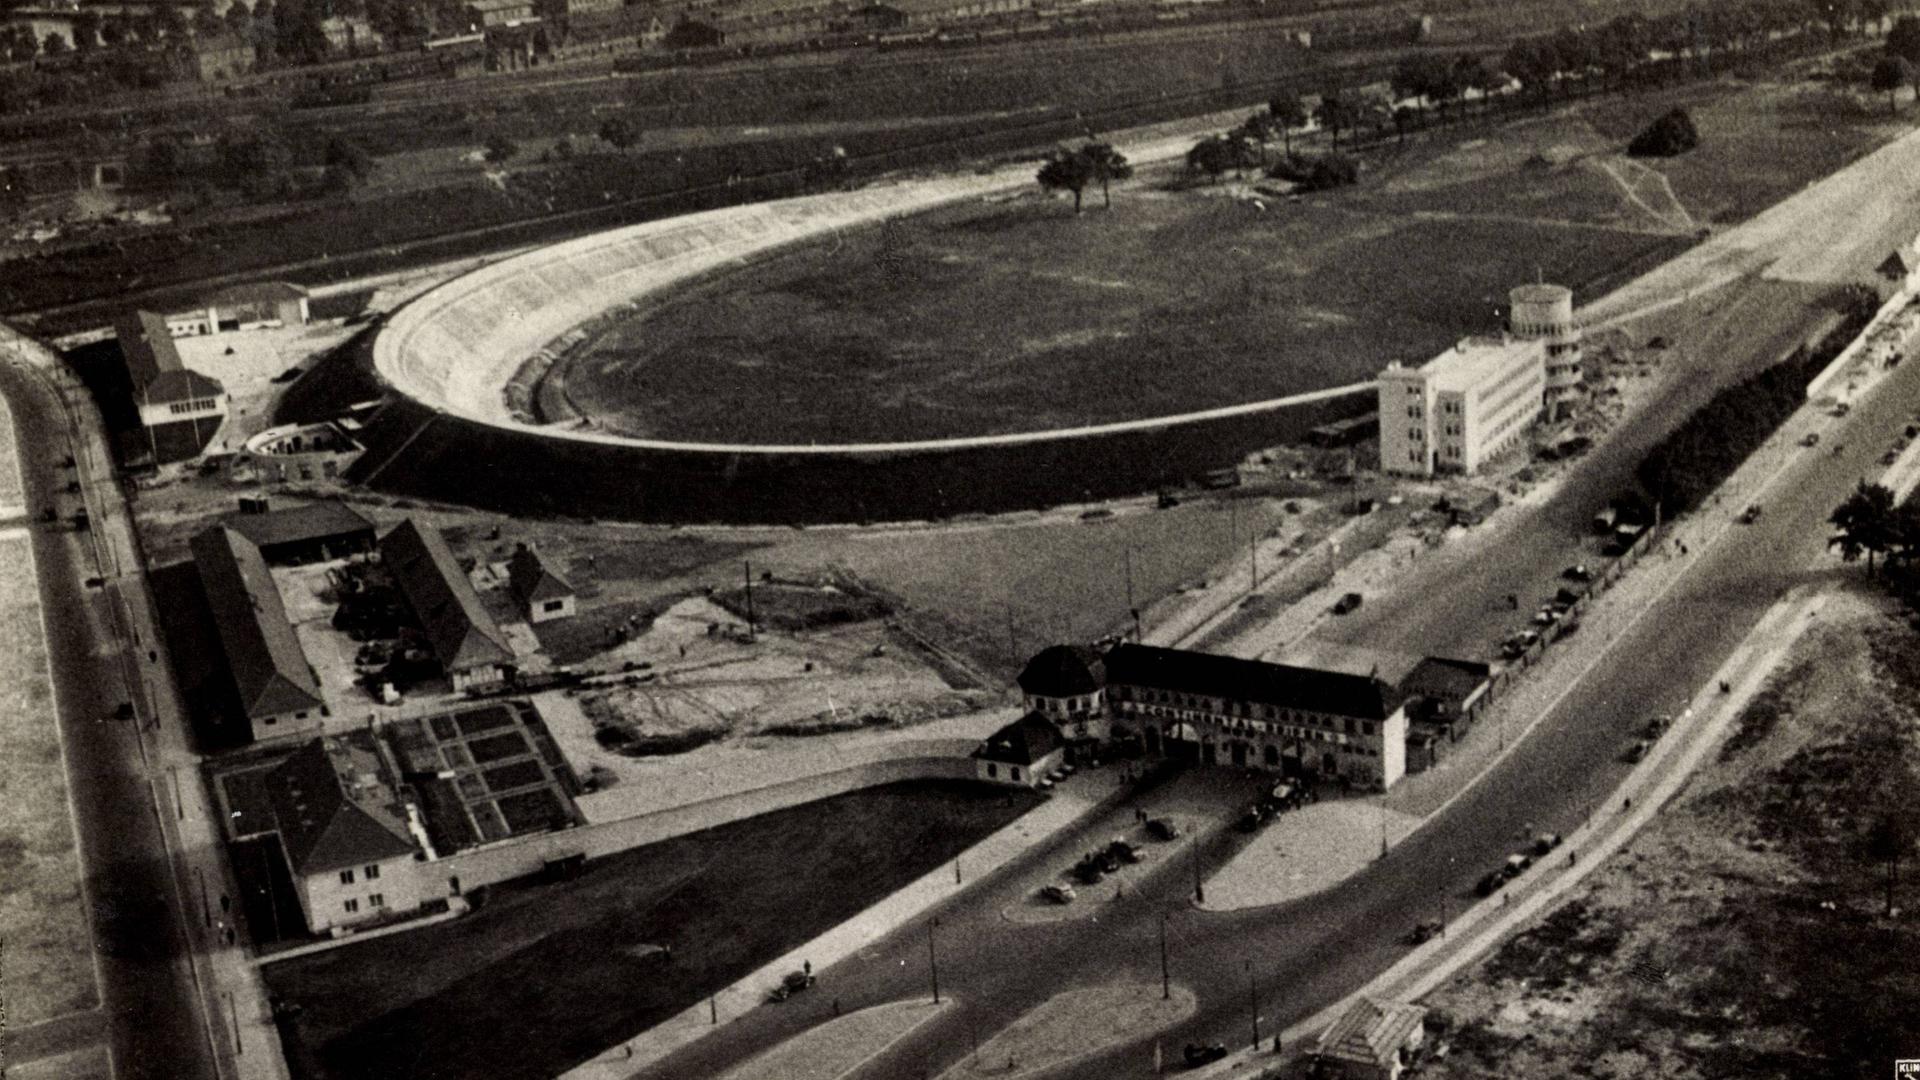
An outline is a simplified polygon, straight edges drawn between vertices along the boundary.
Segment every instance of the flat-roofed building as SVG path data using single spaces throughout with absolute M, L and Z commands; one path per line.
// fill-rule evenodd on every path
M 195 535 L 190 547 L 243 712 L 254 739 L 319 732 L 328 713 L 318 679 L 298 639 L 264 558 L 252 543 L 231 529 L 219 525 Z
M 1381 465 L 1384 472 L 1428 477 L 1436 472 L 1475 473 L 1486 460 L 1520 443 L 1542 412 L 1546 389 L 1545 340 L 1502 337 L 1469 338 L 1417 369 L 1394 364 L 1380 374 L 1378 386 Z

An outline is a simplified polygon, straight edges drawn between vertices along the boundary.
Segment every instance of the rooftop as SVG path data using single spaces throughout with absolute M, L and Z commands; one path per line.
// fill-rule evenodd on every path
M 1429 361 L 1421 370 L 1436 390 L 1466 392 L 1528 357 L 1544 360 L 1544 345 L 1540 340 L 1514 338 L 1502 335 L 1465 337 L 1451 349 Z
M 1336 1060 L 1378 1066 L 1391 1064 L 1410 1035 L 1422 1025 L 1426 1010 L 1417 1006 L 1362 997 L 1319 1038 L 1317 1053 Z
M 310 875 L 385 861 L 415 853 L 418 848 L 406 826 L 406 811 L 395 786 L 370 736 L 321 738 L 305 744 L 274 769 L 267 779 L 274 823 L 295 873 Z
M 1124 684 L 1267 704 L 1290 709 L 1364 719 L 1386 719 L 1400 706 L 1400 696 L 1387 682 L 1368 676 L 1122 642 L 1105 657 L 1109 684 Z
M 376 525 L 371 519 L 341 501 L 330 499 L 295 507 L 271 510 L 264 513 L 235 512 L 224 516 L 221 523 L 260 548 L 372 532 Z
M 1391 685 L 1399 685 L 1422 661 L 1416 655 L 1330 641 L 1308 637 L 1283 649 L 1277 659 L 1293 667 L 1320 670 L 1376 678 Z
M 449 671 L 511 662 L 514 657 L 506 636 L 485 609 L 483 603 L 438 530 L 409 518 L 380 539 L 379 548 L 383 561 L 401 592 L 405 595 L 442 666 Z
M 209 297 L 208 303 L 213 306 L 297 300 L 309 296 L 308 292 L 299 286 L 283 281 L 270 281 L 239 284 L 220 290 Z
M 218 381 L 189 370 L 184 366 L 164 317 L 147 311 L 125 311 L 115 321 L 116 334 L 135 396 L 149 402 L 166 402 L 215 397 L 225 392 Z
M 1554 303 L 1572 298 L 1572 290 L 1564 285 L 1542 283 L 1530 283 L 1517 286 L 1510 290 L 1509 297 L 1511 303 Z
M 1005 764 L 1031 766 L 1053 752 L 1061 745 L 1058 731 L 1050 721 L 1035 713 L 1029 713 L 989 736 L 975 752 L 974 757 Z
M 1095 693 L 1105 684 L 1105 670 L 1101 658 L 1095 651 L 1084 645 L 1051 645 L 1030 659 L 1016 681 L 1024 693 L 1047 697 L 1067 697 Z
M 190 547 L 243 708 L 250 718 L 282 715 L 322 707 L 321 688 L 287 616 L 283 601 L 258 548 L 233 530 L 216 526 L 193 537 Z
M 523 544 L 518 547 L 509 562 L 509 583 L 516 600 L 524 607 L 538 601 L 554 599 L 572 595 L 574 591 L 571 585 L 554 570 L 537 548 Z

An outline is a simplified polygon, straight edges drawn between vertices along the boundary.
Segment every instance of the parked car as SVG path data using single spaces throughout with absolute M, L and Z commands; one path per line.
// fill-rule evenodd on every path
M 1585 564 L 1577 564 L 1566 568 L 1563 572 L 1562 577 L 1569 580 L 1583 583 L 1590 582 L 1594 576 Z
M 1107 848 L 1108 853 L 1123 863 L 1138 863 L 1143 859 L 1140 848 L 1123 838 L 1117 837 L 1110 842 Z
M 1569 607 L 1581 600 L 1581 594 L 1569 588 L 1563 587 L 1557 590 L 1553 600 L 1553 604 Z
M 1073 902 L 1077 894 L 1071 885 L 1066 883 L 1054 883 L 1043 886 L 1040 892 L 1041 897 L 1050 902 L 1063 905 Z
M 1091 856 L 1082 858 L 1074 867 L 1072 873 L 1076 879 L 1085 885 L 1092 885 L 1102 880 L 1106 872 L 1101 863 Z
M 1345 615 L 1357 609 L 1362 605 L 1364 598 L 1360 593 L 1350 592 L 1343 595 L 1334 605 L 1332 610 L 1335 615 Z
M 1630 763 L 1637 763 L 1643 760 L 1651 748 L 1651 743 L 1645 739 L 1641 739 L 1631 745 L 1625 755 L 1625 760 Z
M 1649 719 L 1644 730 L 1646 739 L 1656 739 L 1663 735 L 1671 725 L 1671 717 L 1662 713 Z
M 1481 897 L 1490 896 L 1504 885 L 1507 879 L 1499 870 L 1489 872 L 1478 881 L 1475 887 L 1475 894 Z
M 1501 873 L 1506 879 L 1511 880 L 1519 876 L 1531 867 L 1533 859 L 1530 854 L 1518 853 L 1509 856 L 1502 868 Z
M 1406 939 L 1407 943 L 1416 946 L 1424 943 L 1441 934 L 1444 926 L 1437 920 L 1429 920 L 1417 924 L 1408 935 Z
M 1146 824 L 1146 831 L 1153 839 L 1164 841 L 1170 841 L 1182 836 L 1182 831 L 1176 823 L 1166 818 L 1152 818 Z
M 1846 417 L 1850 411 L 1850 404 L 1843 402 L 1835 404 L 1830 413 L 1833 417 Z
M 1562 838 L 1559 833 L 1543 832 L 1536 837 L 1533 848 L 1533 853 L 1536 857 L 1543 856 L 1555 849 L 1562 843 Z
M 1250 833 L 1258 830 L 1267 821 L 1267 815 L 1260 806 L 1256 805 L 1243 813 L 1235 824 L 1238 831 Z
M 1157 506 L 1161 509 L 1167 509 L 1177 507 L 1180 503 L 1180 499 L 1174 493 L 1163 491 L 1157 495 Z
M 1881 460 L 1881 464 L 1890 466 L 1895 463 L 1900 455 L 1900 451 L 1891 449 L 1882 456 Z
M 1095 508 L 1083 512 L 1080 516 L 1081 520 L 1091 521 L 1108 519 L 1113 517 L 1114 513 L 1111 509 L 1101 508 Z
M 1228 1051 L 1224 1044 L 1216 1043 L 1201 1044 L 1187 1043 L 1183 1052 L 1183 1058 L 1187 1067 L 1196 1068 L 1226 1058 Z
M 1743 524 L 1751 524 L 1758 520 L 1762 513 L 1761 505 L 1753 504 L 1746 508 L 1740 516 L 1739 521 Z
M 1818 445 L 1820 440 L 1819 432 L 1809 432 L 1801 441 L 1802 446 L 1811 448 Z

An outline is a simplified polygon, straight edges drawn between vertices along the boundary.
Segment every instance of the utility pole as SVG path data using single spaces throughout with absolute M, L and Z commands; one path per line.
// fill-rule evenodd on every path
M 930 920 L 928 928 L 928 942 L 932 995 L 934 1004 L 940 1004 L 940 999 L 935 942 L 935 932 L 940 923 L 937 916 Z
M 1379 805 L 1379 818 L 1381 833 L 1381 858 L 1386 859 L 1389 850 L 1387 822 L 1387 812 L 1385 804 L 1385 795 L 1383 791 Z
M 1260 1043 L 1259 1010 L 1259 1001 L 1257 991 L 1257 979 L 1254 973 L 1251 960 L 1247 960 L 1245 964 L 1249 980 L 1252 1039 L 1252 1049 L 1258 1050 Z
M 1018 667 L 1020 660 L 1018 653 L 1012 609 L 1010 602 L 1005 605 L 1006 627 L 1010 663 Z
M 1170 1000 L 1170 976 L 1166 932 L 1167 921 L 1171 915 L 1171 911 L 1163 911 L 1159 924 L 1159 941 L 1163 988 L 1163 1000 Z
M 749 641 L 757 640 L 757 634 L 752 592 L 752 575 L 749 561 L 743 561 L 743 569 L 745 581 L 745 600 L 747 611 Z
M 1193 840 L 1191 849 L 1194 884 L 1194 900 L 1197 905 L 1204 905 L 1205 899 L 1201 875 L 1200 850 L 1200 837 L 1196 834 Z

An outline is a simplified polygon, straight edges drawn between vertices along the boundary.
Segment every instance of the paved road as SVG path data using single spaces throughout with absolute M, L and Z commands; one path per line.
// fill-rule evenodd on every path
M 104 591 L 83 586 L 96 573 L 80 533 L 36 524 L 33 536 L 82 857 L 95 910 L 92 925 L 102 973 L 103 1012 L 118 1079 L 188 1080 L 217 1076 L 186 956 L 187 948 L 156 808 L 131 725 L 104 720 L 125 697 L 112 645 Z M 78 507 L 79 499 L 63 490 L 74 473 L 60 464 L 68 449 L 65 423 L 51 394 L 35 377 L 11 363 L 0 363 L 0 389 L 13 407 L 28 507 Z
M 1280 907 L 1235 913 L 1200 913 L 1183 903 L 1189 882 L 1181 867 L 1169 867 L 1096 919 L 1055 927 L 1013 926 L 995 914 L 1012 899 L 1007 880 L 989 883 L 940 914 L 941 983 L 963 1005 L 905 1040 L 858 1074 L 863 1080 L 936 1073 L 967 1055 L 975 1032 L 990 1033 L 1059 990 L 1115 979 L 1157 980 L 1160 912 L 1177 910 L 1168 922 L 1174 977 L 1199 992 L 1200 1014 L 1166 1035 L 1168 1047 L 1206 1038 L 1241 1046 L 1250 1037 L 1248 963 L 1257 979 L 1266 1033 L 1306 1017 L 1359 987 L 1405 951 L 1397 940 L 1413 923 L 1467 903 L 1472 883 L 1536 829 L 1571 831 L 1628 770 L 1618 757 L 1650 713 L 1670 710 L 1705 682 L 1785 588 L 1823 576 L 1858 574 L 1826 554 L 1824 518 L 1858 479 L 1880 475 L 1879 456 L 1907 421 L 1908 403 L 1920 399 L 1920 371 L 1903 368 L 1819 450 L 1800 454 L 1763 497 L 1769 509 L 1761 521 L 1690 557 L 1698 561 L 1563 699 L 1528 739 L 1483 781 L 1380 862 L 1334 890 Z M 825 971 L 817 998 L 750 1016 L 641 1075 L 666 1077 L 707 1076 L 821 1020 L 835 995 L 847 1010 L 927 992 L 927 944 L 924 924 L 898 933 L 864 956 Z M 1151 1041 L 1145 1038 L 1073 1067 L 1067 1075 L 1107 1079 L 1150 1072 Z M 1058 845 L 1066 852 L 1086 843 L 1076 836 Z M 1827 449 L 1837 437 L 1846 445 L 1840 456 Z M 1217 837 L 1209 860 L 1225 854 Z

